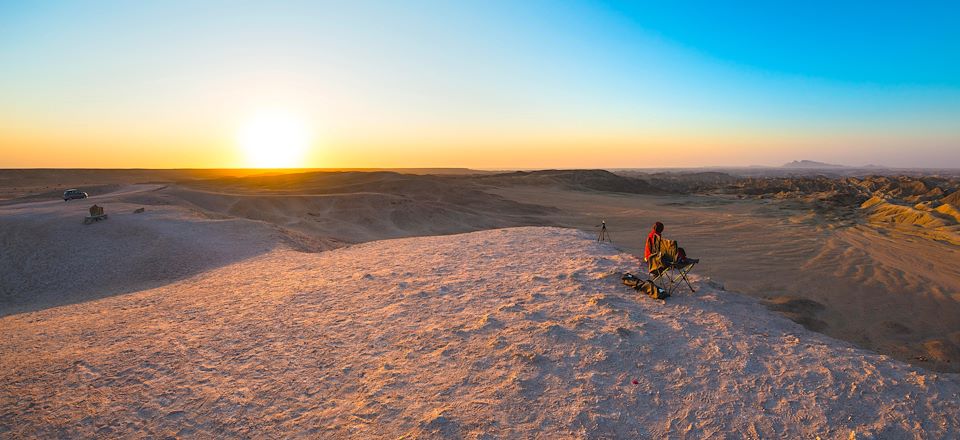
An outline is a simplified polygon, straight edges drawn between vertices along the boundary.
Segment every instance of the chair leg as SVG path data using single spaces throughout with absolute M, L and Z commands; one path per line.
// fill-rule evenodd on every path
M 664 289 L 667 293 L 672 295 L 680 286 L 681 284 L 685 283 L 693 294 L 696 292 L 686 275 L 689 270 L 685 270 L 677 268 L 673 268 L 672 270 L 663 272 L 663 274 L 669 283 L 669 287 Z
M 669 286 L 666 290 L 665 288 L 667 294 L 671 296 L 674 294 L 677 289 L 678 286 L 676 277 L 668 273 L 667 275 L 667 279 L 669 282 Z
M 679 284 L 676 283 L 671 280 L 670 288 L 668 289 L 667 294 L 671 296 L 675 293 Z
M 693 293 L 695 293 L 695 289 L 694 289 L 689 281 L 686 276 L 686 272 L 682 272 L 682 277 L 683 279 L 686 283 L 688 287 L 691 291 Z
M 691 271 L 694 266 L 690 265 L 685 267 L 678 270 L 680 276 L 687 285 L 693 294 L 696 292 L 686 275 Z

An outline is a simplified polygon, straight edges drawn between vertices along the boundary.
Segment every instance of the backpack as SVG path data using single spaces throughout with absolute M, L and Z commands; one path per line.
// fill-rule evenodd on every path
M 664 299 L 670 296 L 665 291 L 657 286 L 650 280 L 644 280 L 641 284 L 634 288 L 642 292 L 655 299 Z
M 623 284 L 633 288 L 639 292 L 642 292 L 655 299 L 664 299 L 669 296 L 663 290 L 658 287 L 650 280 L 642 280 L 631 273 L 627 272 L 621 278 Z

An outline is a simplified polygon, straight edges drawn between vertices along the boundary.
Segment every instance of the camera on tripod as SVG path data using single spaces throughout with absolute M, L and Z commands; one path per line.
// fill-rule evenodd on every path
M 600 242 L 606 241 L 612 243 L 612 239 L 607 229 L 605 220 L 602 220 L 600 225 L 596 226 L 601 228 L 598 235 L 597 241 Z

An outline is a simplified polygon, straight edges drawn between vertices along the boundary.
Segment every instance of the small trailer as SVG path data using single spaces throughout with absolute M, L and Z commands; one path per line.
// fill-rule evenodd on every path
M 90 215 L 84 218 L 83 224 L 86 225 L 103 220 L 105 220 L 109 217 L 104 212 L 103 207 L 93 205 L 89 210 Z

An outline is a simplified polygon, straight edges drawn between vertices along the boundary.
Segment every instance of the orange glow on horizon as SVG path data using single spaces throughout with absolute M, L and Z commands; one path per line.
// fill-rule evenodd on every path
M 49 130 L 0 127 L 0 168 L 378 168 L 427 168 L 454 167 L 486 169 L 579 168 L 621 168 L 778 165 L 797 158 L 790 151 L 803 150 L 808 157 L 824 157 L 846 145 L 869 143 L 878 151 L 895 151 L 903 137 L 881 132 L 866 136 L 855 133 L 835 132 L 807 134 L 770 130 L 761 133 L 730 130 L 699 131 L 694 134 L 676 135 L 679 129 L 654 131 L 606 130 L 603 136 L 584 130 L 466 130 L 409 130 L 360 136 L 356 132 L 325 133 L 321 144 L 315 141 L 304 148 L 307 122 L 268 123 L 254 130 L 252 151 L 245 151 L 228 127 L 215 133 L 163 130 L 107 132 L 72 127 L 54 132 Z M 273 148 L 275 139 L 285 139 L 293 149 L 284 153 Z M 933 135 L 920 139 L 931 144 L 950 141 Z

